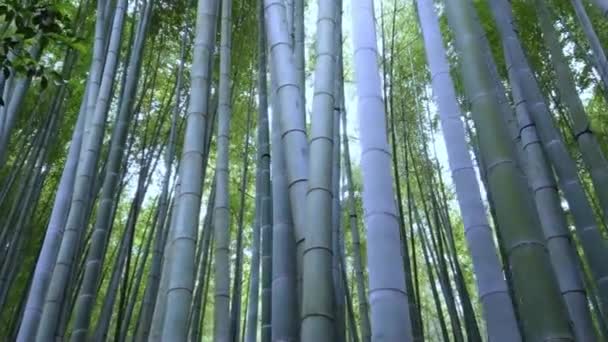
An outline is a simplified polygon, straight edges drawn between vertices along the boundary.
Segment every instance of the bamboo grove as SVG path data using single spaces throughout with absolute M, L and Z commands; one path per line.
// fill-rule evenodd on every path
M 353 342 L 384 341 L 575 341 L 608 341 L 608 57 L 608 0 L 2 0 L 0 6 L 0 341 L 260 341 Z

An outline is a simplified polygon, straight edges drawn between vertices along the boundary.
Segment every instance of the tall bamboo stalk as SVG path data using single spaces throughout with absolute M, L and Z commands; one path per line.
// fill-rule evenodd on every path
M 221 21 L 220 66 L 218 121 L 216 169 L 216 183 L 217 189 L 214 210 L 215 268 L 214 336 L 214 340 L 220 342 L 230 342 L 229 320 L 230 286 L 230 256 L 229 252 L 230 232 L 229 185 L 229 136 L 232 111 L 231 104 L 231 86 L 230 82 L 232 30 L 232 0 L 222 0 Z
M 126 0 L 119 0 L 116 5 L 116 12 L 113 20 L 112 31 L 108 45 L 108 51 L 98 95 L 93 105 L 94 111 L 87 110 L 89 121 L 85 125 L 84 139 L 77 171 L 73 195 L 62 241 L 58 254 L 56 263 L 46 296 L 45 303 L 37 335 L 37 340 L 45 340 L 54 339 L 66 293 L 65 291 L 82 236 L 87 216 L 86 212 L 91 204 L 89 199 L 91 195 L 90 190 L 94 172 L 98 162 L 110 99 L 119 52 L 122 35 L 126 4 Z M 89 95 L 94 92 L 94 87 L 92 83 Z M 96 82 L 92 78 L 90 82 Z
M 361 143 L 361 166 L 363 177 L 363 203 L 367 236 L 372 339 L 395 341 L 400 340 L 411 341 L 412 332 L 408 309 L 408 302 L 405 286 L 405 277 L 401 252 L 399 229 L 399 223 L 396 213 L 392 177 L 390 168 L 391 160 L 387 141 L 386 122 L 377 61 L 378 56 L 373 1 L 363 0 L 353 4 L 353 12 L 352 23 L 353 27 L 355 72 L 358 101 L 358 112 Z
M 162 338 L 168 340 L 186 341 L 188 332 L 187 325 L 194 281 L 193 277 L 195 268 L 194 259 L 202 188 L 203 162 L 206 145 L 205 134 L 208 124 L 209 96 L 211 68 L 211 61 L 213 54 L 215 38 L 215 29 L 219 0 L 199 0 L 198 4 L 195 39 L 191 77 L 191 94 L 198 94 L 191 97 L 187 116 L 182 157 L 180 164 L 180 191 L 177 198 L 177 210 L 175 214 L 175 224 L 171 238 L 169 242 L 172 254 L 162 272 L 168 275 L 168 285 L 166 293 L 166 312 L 162 320 Z
M 445 1 L 449 25 L 454 32 L 457 49 L 462 59 L 460 65 L 466 93 L 472 105 L 472 111 L 489 188 L 497 215 L 498 224 L 509 261 L 517 303 L 518 312 L 523 321 L 523 336 L 527 339 L 563 338 L 565 340 L 573 340 L 570 330 L 566 313 L 544 244 L 537 217 L 533 209 L 527 187 L 514 161 L 516 156 L 504 126 L 500 106 L 493 94 L 494 86 L 487 60 L 478 43 L 481 39 L 478 35 L 480 31 L 474 9 L 469 0 Z M 538 275 L 532 280 L 529 276 L 532 272 Z M 512 215 L 515 211 L 520 215 Z M 536 311 L 542 308 L 542 313 Z
M 298 284 L 301 284 L 302 270 L 302 261 L 307 223 L 306 210 L 299 209 L 306 207 L 306 196 L 308 188 L 308 143 L 305 122 L 305 108 L 302 99 L 304 95 L 296 71 L 293 55 L 293 49 L 290 43 L 289 31 L 286 25 L 285 8 L 282 0 L 264 0 L 265 17 L 267 41 L 269 47 L 273 82 L 276 82 L 276 95 L 278 107 L 276 112 L 280 115 L 280 125 L 282 141 L 284 149 L 289 195 L 296 239 Z M 298 13 L 294 20 L 301 20 Z M 297 9 L 299 5 L 297 1 L 295 6 Z
M 334 88 L 334 79 L 336 75 L 336 34 L 336 8 L 333 1 L 319 0 L 318 8 L 315 80 L 311 126 L 310 155 L 308 189 L 306 200 L 307 220 L 303 258 L 303 289 L 301 335 L 302 341 L 334 341 L 336 337 L 335 333 L 334 296 L 332 269 L 332 246 L 332 203 L 333 189 L 332 185 L 333 147 L 333 111 L 335 99 Z
M 492 232 L 487 217 L 475 171 L 471 159 L 459 108 L 439 28 L 439 23 L 431 2 L 418 0 L 417 5 L 431 76 L 433 90 L 438 107 L 444 139 L 448 155 L 448 160 L 463 220 L 466 241 L 470 251 L 475 272 L 479 296 L 483 306 L 483 312 L 487 328 L 488 335 L 493 336 L 493 341 L 517 341 L 521 339 L 512 302 L 497 254 Z

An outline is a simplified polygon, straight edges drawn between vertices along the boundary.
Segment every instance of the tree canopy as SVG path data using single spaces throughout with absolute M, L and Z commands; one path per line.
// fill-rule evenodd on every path
M 608 120 L 607 0 L 95 0 L 4 0 L 0 8 L 0 340 L 14 341 L 494 341 L 602 341 L 608 338 Z

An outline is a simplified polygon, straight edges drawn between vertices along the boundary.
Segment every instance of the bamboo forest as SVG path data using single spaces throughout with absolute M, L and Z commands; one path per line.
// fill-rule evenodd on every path
M 0 0 L 0 342 L 106 341 L 327 342 L 607 342 L 608 333 L 608 0 Z

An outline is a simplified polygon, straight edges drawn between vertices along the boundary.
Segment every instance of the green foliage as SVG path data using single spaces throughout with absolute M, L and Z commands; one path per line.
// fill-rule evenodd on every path
M 49 79 L 59 83 L 64 80 L 57 71 L 51 70 L 38 58 L 39 50 L 50 44 L 59 44 L 84 52 L 86 48 L 83 41 L 74 34 L 68 18 L 73 15 L 74 9 L 70 4 L 56 1 L 46 1 L 28 2 L 24 4 L 20 1 L 11 0 L 0 4 L 0 18 L 3 18 L 3 26 L 0 32 L 0 66 L 5 80 L 12 74 L 30 77 L 40 77 L 40 88 L 44 89 L 49 85 Z
M 95 15 L 90 0 L 78 5 L 73 1 L 50 0 L 30 1 L 6 0 L 0 4 L 0 80 L 15 76 L 31 77 L 35 86 L 28 93 L 18 115 L 6 162 L 0 169 L 0 190 L 8 189 L 6 200 L 0 203 L 0 212 L 8 212 L 19 196 L 16 185 L 28 179 L 27 170 L 15 170 L 47 121 L 50 107 L 61 86 L 65 86 L 67 95 L 62 103 L 60 120 L 51 142 L 50 153 L 44 162 L 45 178 L 31 214 L 31 237 L 24 246 L 18 272 L 5 305 L 0 310 L 0 340 L 12 335 L 16 317 L 41 245 L 81 103 L 91 60 Z M 422 211 L 434 192 L 445 191 L 447 199 L 434 208 L 448 216 L 456 249 L 436 256 L 460 264 L 479 323 L 481 319 L 473 271 L 461 221 L 447 175 L 441 166 L 446 157 L 437 151 L 441 141 L 437 118 L 431 96 L 423 44 L 416 24 L 417 14 L 410 2 L 382 1 L 383 13 L 377 18 L 384 31 L 382 71 L 387 71 L 386 83 L 388 112 L 395 118 L 397 168 L 405 212 L 406 238 L 411 239 L 410 260 L 417 265 L 416 275 L 420 290 L 419 302 L 428 340 L 440 340 L 441 336 L 431 290 L 432 283 L 425 270 L 421 239 L 448 227 L 418 219 L 408 209 Z M 191 55 L 196 7 L 192 0 L 156 0 L 149 37 L 145 45 L 139 89 L 135 97 L 135 111 L 129 139 L 130 147 L 124 163 L 125 189 L 116 196 L 116 212 L 106 254 L 104 276 L 99 288 L 99 299 L 107 294 L 109 278 L 135 190 L 135 180 L 142 167 L 142 155 L 160 155 L 160 161 L 152 167 L 149 189 L 136 225 L 129 277 L 134 275 L 136 257 L 150 237 L 150 221 L 154 219 L 161 179 L 165 171 L 162 159 L 167 146 L 171 113 L 176 100 L 175 89 L 182 32 L 188 36 L 184 80 L 180 101 L 176 153 L 176 160 L 180 160 L 188 102 L 200 94 L 189 94 Z M 249 180 L 245 192 L 243 280 L 247 281 L 250 270 L 251 231 L 255 216 L 254 209 L 256 150 L 254 133 L 250 153 L 244 156 L 247 113 L 256 111 L 256 1 L 240 1 L 234 3 L 232 55 L 232 122 L 230 134 L 230 197 L 232 241 L 230 252 L 232 261 L 236 254 L 234 241 L 240 203 L 243 158 L 249 158 Z M 592 128 L 604 151 L 608 151 L 607 91 L 600 86 L 589 59 L 589 48 L 568 1 L 552 0 L 556 24 L 578 88 L 586 99 L 585 104 Z M 529 0 L 512 0 L 523 44 L 545 94 L 550 101 L 554 116 L 571 150 L 578 156 L 569 123 L 555 95 L 554 75 Z M 107 127 L 103 138 L 106 145 L 111 138 L 130 44 L 128 37 L 136 28 L 142 3 L 136 0 L 136 6 L 129 7 Z M 500 39 L 486 1 L 476 0 L 475 4 L 502 77 L 507 77 Z M 356 204 L 363 262 L 368 258 L 361 198 L 361 171 L 355 162 L 353 166 Z M 353 286 L 353 250 L 350 222 L 346 213 L 342 218 L 348 285 Z M 204 185 L 202 207 L 206 209 L 215 165 L 215 140 L 212 139 L 207 175 Z M 204 341 L 212 341 L 214 297 L 209 294 L 202 332 Z M 608 42 L 608 23 L 594 7 L 588 7 L 589 13 L 602 42 Z M 350 56 L 349 18 L 345 18 L 345 79 L 351 79 Z M 452 67 L 459 63 L 447 25 L 442 18 L 442 27 Z M 217 95 L 219 57 L 216 52 L 211 83 L 212 97 Z M 355 108 L 347 97 L 349 126 L 356 133 Z M 137 302 L 133 316 L 135 320 L 145 291 L 143 286 L 133 293 Z M 64 67 L 68 50 L 76 56 L 70 74 Z M 452 71 L 458 94 L 463 95 L 461 80 L 455 67 Z M 312 70 L 315 62 L 314 53 L 308 53 L 307 70 Z M 350 290 L 353 307 L 359 304 L 354 288 Z M 120 311 L 115 309 L 111 329 L 116 327 Z M 446 299 L 441 299 L 440 307 L 447 320 Z M 101 307 L 101 301 L 96 304 L 93 321 L 97 320 Z M 590 187 L 589 175 L 582 170 L 583 183 Z M 436 271 L 439 266 L 438 259 L 432 259 L 429 266 Z M 308 41 L 307 51 L 314 51 L 314 37 Z M 31 52 L 37 45 L 42 51 L 40 58 Z M 449 271 L 449 285 L 455 285 L 455 275 Z M 342 205 L 345 210 L 350 198 L 344 195 Z M 359 150 L 355 147 L 350 149 L 355 161 Z M 13 172 L 17 175 L 12 186 L 8 180 Z M 148 273 L 151 264 L 148 260 L 144 267 L 144 274 Z M 350 137 L 351 146 L 357 146 L 357 137 Z M 135 324 L 131 322 L 129 336 L 133 335 Z M 447 184 L 438 184 L 441 175 Z M 179 164 L 173 161 L 174 174 Z M 416 181 L 416 175 L 422 178 L 419 186 Z M 251 129 L 255 132 L 257 123 L 253 122 Z M 211 279 L 209 293 L 214 293 Z M 102 159 L 108 154 L 105 146 Z M 0 217 L 0 229 L 5 227 Z

